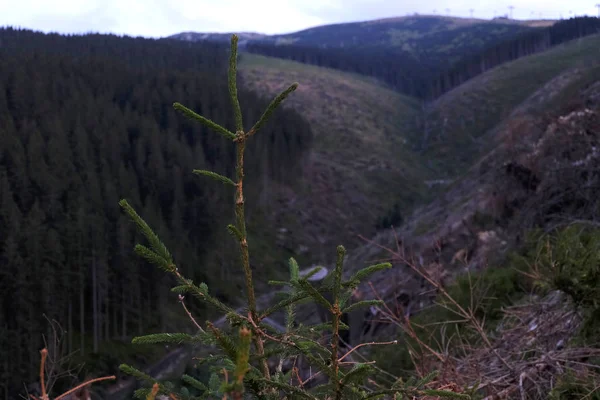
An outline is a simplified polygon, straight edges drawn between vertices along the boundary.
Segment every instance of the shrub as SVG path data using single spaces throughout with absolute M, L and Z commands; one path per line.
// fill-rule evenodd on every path
M 600 400 L 600 390 L 598 390 L 600 384 L 596 376 L 579 376 L 571 371 L 567 371 L 564 375 L 560 376 L 557 381 L 555 386 L 549 394 L 549 400 L 578 400 L 583 399 L 596 400 Z
M 600 326 L 600 229 L 593 226 L 581 224 L 573 224 L 552 234 L 545 234 L 539 230 L 531 232 L 526 241 L 526 249 L 523 255 L 515 258 L 515 262 L 534 270 L 540 287 L 546 290 L 560 290 L 569 295 L 577 306 L 583 311 L 584 321 L 581 331 L 581 339 L 596 339 L 596 334 Z
M 472 311 L 474 318 L 485 322 L 486 331 L 490 332 L 503 317 L 503 308 L 516 302 L 531 290 L 532 285 L 520 272 L 513 268 L 504 267 L 492 268 L 492 267 L 473 274 L 467 274 L 460 276 L 446 289 L 448 294 L 461 307 L 465 310 Z M 435 304 L 411 318 L 410 324 L 419 341 L 437 349 L 441 343 L 449 343 L 453 336 L 459 336 L 463 344 L 474 345 L 481 339 L 480 335 L 467 320 L 456 312 L 456 308 L 445 295 L 439 294 L 436 299 Z M 420 347 L 416 339 L 404 334 L 402 344 L 392 354 L 384 348 L 375 350 L 374 357 L 380 366 L 393 374 L 401 376 L 413 371 L 415 367 L 414 362 L 409 353 L 409 349 L 416 349 Z

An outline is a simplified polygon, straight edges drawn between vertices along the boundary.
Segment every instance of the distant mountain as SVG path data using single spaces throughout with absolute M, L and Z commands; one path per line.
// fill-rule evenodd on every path
M 289 59 L 305 63 L 353 72 L 377 78 L 402 93 L 418 97 L 426 97 L 430 90 L 427 83 L 452 65 L 478 54 L 486 48 L 526 33 L 543 30 L 543 26 L 551 25 L 556 21 L 517 21 L 502 17 L 490 20 L 424 15 L 410 16 L 357 22 L 323 25 L 284 35 L 239 34 L 241 48 L 246 51 L 267 56 Z M 177 39 L 197 41 L 226 41 L 231 37 L 227 34 L 196 33 L 188 32 L 170 36 Z
M 490 20 L 424 15 L 415 15 L 411 16 L 390 18 L 360 22 L 333 24 L 315 27 L 297 32 L 283 35 L 273 35 L 260 38 L 260 41 L 270 41 L 276 44 L 291 44 L 313 46 L 324 48 L 358 48 L 379 46 L 419 53 L 424 50 L 431 52 L 440 52 L 445 48 L 469 45 L 473 42 L 483 45 L 494 39 L 501 39 L 523 31 L 534 29 L 529 21 L 521 21 L 498 18 Z
M 233 34 L 231 33 L 211 33 L 189 32 L 184 32 L 170 36 L 167 38 L 194 42 L 199 41 L 228 42 Z M 250 40 L 257 40 L 262 39 L 268 36 L 264 34 L 251 32 L 242 32 L 237 34 L 239 38 L 239 46 L 244 46 L 245 43 Z
M 455 61 L 468 53 L 473 53 L 492 43 L 508 38 L 525 31 L 551 25 L 557 21 L 521 21 L 501 17 L 490 20 L 429 15 L 414 15 L 412 16 L 398 17 L 358 22 L 332 24 L 319 26 L 292 33 L 279 35 L 269 35 L 257 33 L 239 33 L 240 43 L 291 45 L 306 47 L 358 49 L 373 48 L 383 48 L 404 55 L 409 54 L 420 59 L 429 57 L 437 53 L 436 62 L 443 58 L 447 61 Z M 184 32 L 169 37 L 189 41 L 228 41 L 232 34 Z

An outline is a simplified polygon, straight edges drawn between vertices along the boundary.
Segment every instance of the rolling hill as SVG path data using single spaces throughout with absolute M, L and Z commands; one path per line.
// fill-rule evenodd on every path
M 496 18 L 491 20 L 427 15 L 408 16 L 356 22 L 323 25 L 288 34 L 274 35 L 265 35 L 257 33 L 240 33 L 240 43 L 269 43 L 277 45 L 291 45 L 325 48 L 350 48 L 355 50 L 376 47 L 392 50 L 397 54 L 423 59 L 437 53 L 449 56 L 451 61 L 471 52 L 475 52 L 488 44 L 511 37 L 518 33 L 551 25 L 556 21 L 520 20 L 511 20 L 503 18 Z M 190 32 L 184 32 L 168 37 L 191 41 L 208 40 L 217 41 L 228 41 L 231 34 L 221 34 Z
M 444 95 L 432 107 L 437 111 L 428 118 L 440 125 L 440 110 L 445 110 L 449 121 L 454 121 L 443 134 L 441 128 L 436 131 L 440 136 L 422 156 L 439 161 L 437 172 L 452 172 L 456 178 L 429 203 L 418 207 L 394 232 L 384 229 L 372 237 L 372 242 L 358 246 L 349 256 L 349 263 L 358 269 L 372 260 L 390 256 L 384 248 L 396 248 L 397 236 L 424 266 L 436 259 L 450 276 L 464 270 L 465 265 L 452 260 L 459 251 L 468 249 L 469 267 L 475 270 L 487 266 L 489 251 L 503 253 L 512 249 L 527 230 L 536 227 L 548 228 L 571 218 L 594 220 L 595 196 L 586 202 L 579 197 L 596 189 L 596 175 L 591 178 L 578 170 L 596 162 L 595 140 L 600 133 L 597 122 L 600 117 L 600 34 L 564 44 L 548 52 L 524 58 L 499 67 Z M 382 273 L 375 277 L 373 282 L 381 293 L 404 292 L 415 294 L 414 289 L 421 290 L 402 268 L 396 268 L 394 274 Z M 468 129 L 462 129 L 461 115 L 477 115 L 480 120 Z M 488 239 L 493 236 L 491 245 L 477 236 L 484 231 Z M 532 185 L 522 175 L 532 175 Z M 478 141 L 478 145 L 470 143 L 471 138 Z
M 253 53 L 346 71 L 376 78 L 399 92 L 429 101 L 437 98 L 444 93 L 495 66 L 523 57 L 543 51 L 573 39 L 597 33 L 600 26 L 600 20 L 592 17 L 582 17 L 558 21 L 516 21 L 505 18 L 485 20 L 432 16 L 412 16 L 370 21 L 319 26 L 290 34 L 257 37 L 243 40 L 246 51 Z M 188 34 L 173 37 L 186 39 L 211 40 L 209 36 Z M 211 39 L 221 41 L 223 36 L 215 36 Z
M 518 115 L 542 114 L 565 101 L 564 95 L 591 79 L 595 79 L 591 74 L 600 61 L 600 35 L 593 35 L 565 43 L 547 51 L 513 61 L 494 68 L 470 80 L 445 94 L 427 106 L 419 124 L 412 129 L 412 143 L 423 148 L 423 154 L 427 159 L 439 164 L 438 171 L 445 171 L 447 176 L 456 176 L 462 173 L 484 154 L 495 147 L 494 134 Z
M 305 162 L 302 176 L 288 176 L 290 181 L 301 181 L 302 192 L 294 192 L 280 188 L 280 196 L 271 202 L 269 210 L 281 228 L 282 241 L 293 240 L 285 245 L 295 249 L 307 247 L 312 255 L 310 262 L 329 262 L 335 255 L 335 245 L 342 243 L 350 248 L 358 242 L 357 233 L 374 233 L 377 220 L 396 202 L 406 209 L 422 201 L 426 192 L 424 181 L 432 176 L 422 159 L 408 146 L 405 134 L 422 106 L 419 101 L 397 93 L 369 79 L 362 76 L 294 62 L 245 53 L 241 56 L 239 69 L 242 83 L 245 87 L 271 97 L 291 82 L 299 82 L 300 86 L 284 105 L 302 113 L 311 125 L 314 136 L 313 146 Z
M 440 55 L 438 62 L 442 60 L 442 56 L 451 63 L 466 54 L 475 52 L 487 45 L 513 36 L 522 32 L 534 29 L 528 21 L 520 22 L 502 19 L 487 20 L 423 15 L 418 15 L 359 22 L 325 25 L 288 34 L 268 36 L 256 39 L 260 42 L 270 42 L 277 45 L 293 45 L 327 48 L 350 48 L 355 50 L 376 47 L 384 48 L 400 55 L 409 55 L 423 62 L 432 58 L 436 54 Z
M 244 53 L 241 57 L 240 70 L 242 82 L 248 88 L 271 97 L 291 81 L 300 82 L 300 89 L 288 100 L 287 107 L 292 107 L 306 117 L 314 132 L 314 144 L 307 158 L 301 182 L 305 192 L 284 195 L 282 190 L 276 209 L 276 225 L 282 227 L 282 241 L 294 238 L 298 243 L 285 245 L 296 249 L 308 246 L 314 255 L 315 245 L 323 262 L 333 255 L 327 253 L 339 242 L 352 247 L 357 244 L 356 233 L 367 235 L 374 233 L 374 223 L 394 205 L 400 206 L 402 217 L 407 217 L 412 207 L 436 196 L 443 185 L 459 178 L 506 137 L 506 131 L 525 118 L 547 114 L 563 104 L 573 92 L 597 77 L 596 65 L 600 57 L 600 36 L 596 35 L 572 41 L 548 51 L 519 59 L 492 69 L 442 96 L 434 102 L 426 105 L 416 99 L 391 91 L 372 79 L 357 75 L 290 61 Z

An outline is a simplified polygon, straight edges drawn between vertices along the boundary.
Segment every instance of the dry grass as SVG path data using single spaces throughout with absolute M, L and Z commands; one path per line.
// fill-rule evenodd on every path
M 78 385 L 62 394 L 54 397 L 54 400 L 62 400 L 60 399 L 69 400 L 86 400 L 89 396 L 88 389 L 91 384 L 102 381 L 111 380 L 115 380 L 116 376 L 107 376 L 103 377 L 90 379 L 83 383 Z M 41 393 L 40 398 L 30 394 L 29 397 L 34 400 L 50 400 L 47 382 L 49 377 L 47 375 L 46 363 L 48 356 L 48 349 L 45 348 L 40 351 L 41 356 L 40 369 L 40 387 Z
M 439 376 L 431 383 L 436 387 L 452 387 L 459 393 L 473 392 L 487 400 L 511 398 L 526 399 L 546 399 L 559 380 L 568 373 L 578 377 L 583 382 L 598 382 L 600 378 L 600 366 L 587 361 L 591 358 L 600 356 L 600 349 L 570 345 L 570 341 L 577 333 L 583 318 L 564 293 L 556 290 L 544 296 L 531 295 L 524 301 L 504 309 L 500 324 L 492 331 L 486 328 L 485 319 L 475 316 L 476 304 L 482 300 L 476 298 L 474 290 L 470 292 L 471 306 L 463 307 L 448 292 L 443 281 L 409 257 L 407 251 L 399 245 L 395 250 L 378 244 L 389 254 L 389 261 L 406 265 L 418 276 L 425 280 L 441 301 L 435 303 L 447 309 L 457 317 L 451 321 L 440 321 L 429 326 L 416 325 L 400 305 L 390 306 L 390 302 L 379 309 L 383 319 L 398 327 L 416 346 L 407 345 L 418 377 L 423 377 L 437 370 Z M 449 337 L 443 332 L 458 323 L 474 333 L 475 337 L 466 338 L 459 333 Z M 533 274 L 524 274 L 523 279 L 533 279 L 540 272 L 533 269 Z M 373 287 L 375 298 L 384 299 Z M 432 339 L 440 336 L 436 332 L 448 341 Z

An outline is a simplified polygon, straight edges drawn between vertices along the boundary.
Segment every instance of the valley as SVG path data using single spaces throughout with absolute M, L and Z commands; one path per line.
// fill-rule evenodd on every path
M 528 233 L 537 229 L 551 232 L 577 221 L 598 224 L 596 145 L 600 135 L 600 34 L 584 34 L 572 40 L 563 39 L 543 50 L 505 60 L 428 98 L 422 89 L 405 85 L 408 81 L 432 82 L 454 66 L 503 43 L 516 43 L 529 32 L 565 26 L 567 30 L 597 22 L 480 20 L 426 16 L 415 16 L 319 27 L 286 35 L 241 34 L 238 74 L 246 126 L 270 100 L 294 81 L 300 84 L 248 149 L 248 240 L 260 301 L 273 300 L 267 281 L 288 276 L 287 258 L 294 256 L 302 267 L 335 264 L 337 244 L 347 247 L 347 275 L 379 260 L 392 259 L 393 270 L 379 272 L 358 288 L 362 294 L 377 291 L 390 305 L 403 293 L 414 314 L 428 310 L 436 298 L 408 262 L 437 273 L 447 286 L 467 273 L 505 266 L 508 256 L 520 250 Z M 12 369 L 21 381 L 34 381 L 37 338 L 50 333 L 42 318 L 33 317 L 37 308 L 67 327 L 63 345 L 68 352 L 86 349 L 79 361 L 88 363 L 87 374 L 115 373 L 120 357 L 142 369 L 153 365 L 152 374 L 190 371 L 188 352 L 147 345 L 137 355 L 123 347 L 139 332 L 189 331 L 189 321 L 168 288 L 173 283 L 142 260 L 134 261 L 133 246 L 141 238 L 118 212 L 118 198 L 129 197 L 160 234 L 184 272 L 198 282 L 206 282 L 219 299 L 237 307 L 242 301 L 243 282 L 225 225 L 231 220 L 232 193 L 190 173 L 195 168 L 212 168 L 233 177 L 234 149 L 171 110 L 175 100 L 218 122 L 234 126 L 227 100 L 225 46 L 229 36 L 186 32 L 160 41 L 97 35 L 67 37 L 0 28 L 0 69 L 6 78 L 0 82 L 0 118 L 3 134 L 0 156 L 0 254 L 4 292 L 0 300 L 4 346 L 17 339 Z M 395 59 L 385 67 L 404 77 L 403 84 L 360 68 Z M 315 56 L 328 51 L 341 60 L 361 59 L 355 68 L 340 67 Z M 4 387 L 17 387 L 5 361 L 0 376 Z M 216 320 L 215 314 L 201 307 L 191 309 L 204 320 Z M 298 46 L 303 56 L 282 56 L 285 46 Z M 403 335 L 396 325 L 381 329 L 386 337 Z M 29 293 L 18 298 L 15 315 L 6 311 L 17 293 Z M 99 393 L 119 393 L 121 386 L 104 386 Z M 305 310 L 299 314 L 305 323 L 316 316 Z M 42 61 L 48 67 L 42 73 L 35 67 Z M 65 293 L 52 302 L 47 301 L 56 292 Z M 384 58 L 366 56 L 387 53 Z

